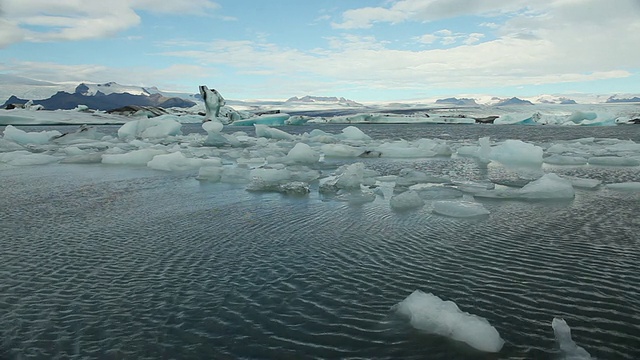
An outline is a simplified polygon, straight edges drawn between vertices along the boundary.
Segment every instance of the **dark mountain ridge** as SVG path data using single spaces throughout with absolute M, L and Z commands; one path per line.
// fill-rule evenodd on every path
M 128 93 L 111 93 L 106 95 L 99 91 L 94 95 L 86 95 L 88 89 L 85 84 L 79 84 L 74 93 L 60 91 L 46 99 L 37 100 L 33 100 L 33 104 L 41 105 L 47 110 L 68 110 L 76 108 L 79 105 L 86 105 L 89 109 L 106 111 L 130 105 L 159 107 L 166 108 L 173 107 L 188 108 L 197 104 L 192 101 L 177 97 L 167 97 L 157 93 L 146 95 L 135 95 Z M 19 98 L 15 96 L 11 96 L 3 105 L 4 108 L 11 104 L 25 104 L 28 100 Z

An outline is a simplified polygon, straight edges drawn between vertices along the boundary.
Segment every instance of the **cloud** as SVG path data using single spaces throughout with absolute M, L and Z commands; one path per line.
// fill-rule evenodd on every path
M 143 0 L 110 0 L 108 5 L 98 1 L 68 0 L 51 1 L 47 0 L 4 0 L 2 7 L 3 13 L 0 19 L 0 48 L 21 41 L 39 42 L 44 41 L 69 41 L 102 38 L 112 36 L 122 31 L 137 25 L 141 22 L 138 11 L 147 11 L 156 13 L 202 15 L 218 9 L 220 5 L 209 0 L 179 0 L 165 1 Z
M 467 15 L 476 15 L 485 16 L 502 14 L 520 11 L 529 8 L 531 1 L 525 0 L 511 0 L 507 2 L 500 0 L 449 0 L 445 1 L 437 0 L 403 0 L 399 1 L 390 1 L 390 7 L 369 7 L 347 10 L 342 15 L 342 22 L 332 24 L 334 28 L 343 29 L 370 28 L 375 23 L 379 22 L 398 23 L 406 21 L 433 21 Z
M 340 37 L 327 37 L 329 48 L 306 51 L 281 47 L 273 43 L 215 41 L 193 50 L 167 52 L 163 55 L 196 59 L 203 64 L 233 68 L 240 72 L 258 71 L 262 74 L 276 75 L 292 79 L 319 79 L 347 84 L 353 87 L 391 89 L 483 88 L 563 83 L 628 77 L 639 70 L 637 60 L 640 56 L 640 15 L 634 0 L 620 0 L 615 3 L 605 3 L 598 0 L 553 0 L 534 8 L 518 9 L 524 2 L 514 1 L 517 5 L 505 6 L 514 11 L 495 24 L 491 40 L 483 33 L 459 33 L 449 29 L 445 29 L 413 38 L 418 42 L 427 43 L 440 42 L 448 45 L 448 49 L 393 49 L 392 44 L 379 41 L 372 35 L 358 36 L 347 33 Z M 462 12 L 469 13 L 468 9 L 441 5 L 436 10 L 434 1 L 395 1 L 388 9 L 366 8 L 367 20 L 358 24 L 372 26 L 377 21 L 399 21 L 403 19 L 425 19 L 427 15 L 419 5 L 424 5 L 437 12 L 427 16 L 456 16 Z M 494 1 L 483 2 L 482 6 L 459 0 L 454 2 L 458 5 L 467 5 L 482 14 L 503 13 L 502 2 Z M 390 15 L 386 10 L 399 14 L 404 16 Z M 409 5 L 415 5 L 414 13 L 410 11 Z
M 635 0 L 619 0 L 612 2 L 597 0 L 551 0 L 544 2 L 527 2 L 515 0 L 506 4 L 501 1 L 462 1 L 403 0 L 387 2 L 385 7 L 356 9 L 339 24 L 332 24 L 342 30 L 324 37 L 325 44 L 309 49 L 300 49 L 277 44 L 266 38 L 245 40 L 215 39 L 211 41 L 169 40 L 156 44 L 155 57 L 166 57 L 176 65 L 160 69 L 138 68 L 112 68 L 89 65 L 66 66 L 41 63 L 25 63 L 21 67 L 4 65 L 4 71 L 44 80 L 57 81 L 114 81 L 126 83 L 166 86 L 191 78 L 193 82 L 215 81 L 217 87 L 245 94 L 251 91 L 259 96 L 269 96 L 327 92 L 331 89 L 348 89 L 355 92 L 406 90 L 417 92 L 442 89 L 494 88 L 604 80 L 629 77 L 640 71 L 637 60 L 640 56 L 640 8 Z M 433 21 L 461 15 L 481 16 L 463 32 L 453 23 L 448 28 L 412 37 L 415 47 L 397 47 L 398 42 L 380 41 L 372 30 L 361 30 L 352 33 L 347 29 L 372 27 L 381 22 L 393 23 Z M 90 22 L 109 19 L 119 24 L 110 28 L 106 25 L 90 36 L 97 36 L 140 21 L 137 12 L 152 3 L 135 5 L 133 0 L 113 0 L 122 12 L 130 14 L 123 20 L 107 18 L 117 10 L 100 11 L 81 0 L 77 0 L 77 5 L 90 15 Z M 13 9 L 20 19 L 32 19 L 60 27 L 48 34 L 34 34 L 42 41 L 48 36 L 62 36 L 65 28 L 58 17 L 64 18 L 63 5 L 72 6 L 74 2 L 67 0 L 57 8 L 51 5 L 45 18 L 37 19 L 44 13 L 23 13 Z M 8 19 L 0 24 L 0 41 L 0 46 L 25 36 L 35 36 L 25 25 Z M 447 43 L 446 49 L 437 49 L 435 44 Z M 22 5 L 22 1 L 14 0 L 14 4 Z M 415 43 L 434 44 L 428 47 Z

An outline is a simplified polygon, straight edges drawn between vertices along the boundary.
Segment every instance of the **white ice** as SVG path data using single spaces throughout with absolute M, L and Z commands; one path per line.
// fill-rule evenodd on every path
M 486 215 L 490 213 L 481 203 L 467 200 L 442 200 L 433 202 L 433 212 L 442 215 L 453 217 L 461 218 L 476 217 Z
M 409 190 L 399 194 L 392 196 L 389 201 L 392 209 L 397 210 L 406 210 L 420 208 L 426 205 L 424 201 L 417 192 L 413 190 Z
M 198 169 L 203 166 L 214 166 L 221 165 L 221 160 L 218 158 L 210 158 L 206 159 L 185 157 L 185 155 L 178 151 L 173 153 L 156 155 L 146 165 L 152 169 L 168 171 L 181 171 Z
M 286 132 L 279 129 L 272 128 L 266 125 L 260 124 L 254 124 L 256 136 L 261 137 L 272 139 L 283 140 L 294 140 L 295 138 L 294 136 Z
M 54 137 L 62 135 L 59 131 L 54 130 L 50 131 L 32 132 L 26 132 L 11 125 L 7 125 L 4 130 L 4 139 L 10 141 L 14 142 L 21 145 L 34 144 L 40 144 L 38 145 L 46 144 Z
M 288 153 L 286 157 L 288 161 L 292 163 L 305 164 L 310 164 L 317 163 L 320 158 L 320 154 L 315 151 L 308 145 L 304 143 L 297 143 Z
M 505 141 L 501 144 L 492 148 L 489 157 L 494 160 L 506 165 L 531 166 L 538 166 L 542 164 L 543 158 L 543 149 L 538 146 L 518 140 L 509 139 Z
M 32 153 L 28 151 L 14 151 L 12 152 L 4 153 L 0 153 L 0 163 L 5 163 L 9 165 L 18 166 L 41 165 L 48 164 L 60 161 L 62 159 L 56 156 L 44 154 Z
M 558 344 L 565 360 L 587 360 L 592 359 L 589 353 L 583 348 L 579 346 L 573 341 L 570 328 L 564 319 L 554 317 L 552 321 L 552 326 L 556 341 Z
M 444 301 L 437 296 L 416 290 L 401 302 L 394 307 L 396 313 L 407 319 L 414 328 L 425 332 L 450 338 L 457 341 L 463 342 L 480 351 L 498 353 L 504 345 L 504 341 L 500 336 L 497 330 L 486 319 L 463 311 L 452 301 Z
M 165 138 L 169 136 L 181 135 L 181 123 L 175 120 L 174 115 L 164 115 L 155 118 L 135 120 L 128 122 L 120 127 L 118 131 L 118 138 L 125 140 L 131 140 L 139 138 L 146 139 L 154 139 Z
M 618 191 L 635 192 L 640 192 L 640 182 L 624 182 L 622 183 L 615 183 L 607 184 L 605 188 Z
M 552 199 L 574 199 L 575 193 L 571 180 L 564 179 L 553 173 L 549 173 L 544 175 L 540 178 L 527 184 L 518 191 L 518 197 L 525 199 L 551 200 Z
M 101 155 L 102 159 L 102 163 L 108 164 L 129 165 L 134 165 L 145 166 L 157 155 L 166 154 L 165 150 L 146 148 L 148 149 L 144 149 L 134 150 L 126 153 L 118 154 L 105 154 Z

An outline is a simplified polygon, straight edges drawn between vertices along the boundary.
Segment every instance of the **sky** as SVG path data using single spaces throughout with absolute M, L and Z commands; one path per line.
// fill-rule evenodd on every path
M 162 90 L 196 93 L 199 84 L 215 88 L 227 99 L 286 99 L 293 96 L 341 96 L 357 101 L 405 100 L 483 94 L 499 96 L 588 93 L 599 94 L 640 93 L 640 0 L 313 0 L 176 0 L 168 1 L 146 0 L 0 0 L 0 75 L 4 75 L 5 87 L 12 87 L 10 78 L 23 77 L 47 82 L 98 83 L 113 81 L 124 85 L 156 86 Z

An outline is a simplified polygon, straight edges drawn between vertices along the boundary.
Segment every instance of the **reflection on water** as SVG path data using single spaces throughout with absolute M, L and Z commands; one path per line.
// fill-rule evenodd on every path
M 316 189 L 307 197 L 288 197 L 277 194 L 252 193 L 234 185 L 199 183 L 193 173 L 165 173 L 142 168 L 58 164 L 47 166 L 2 169 L 0 208 L 0 287 L 0 357 L 46 359 L 74 356 L 111 359 L 208 358 L 263 358 L 514 359 L 546 359 L 556 355 L 551 319 L 563 316 L 571 326 L 573 339 L 597 359 L 640 359 L 640 272 L 638 194 L 605 190 L 578 190 L 575 200 L 550 203 L 479 199 L 492 214 L 483 219 L 463 220 L 432 215 L 429 202 L 421 211 L 393 212 L 385 198 L 357 206 L 321 198 Z M 418 332 L 392 316 L 391 308 L 417 288 L 455 302 L 463 310 L 488 319 L 507 343 L 497 355 L 479 354 L 461 344 Z M 390 175 L 407 166 L 426 169 L 435 174 L 455 174 L 474 180 L 504 180 L 513 175 L 500 168 L 480 168 L 470 159 L 429 159 L 414 161 L 380 160 L 367 162 L 367 166 Z M 569 167 L 556 172 L 626 181 L 637 181 L 637 170 L 621 168 L 578 169 Z M 445 128 L 452 135 L 459 127 Z

